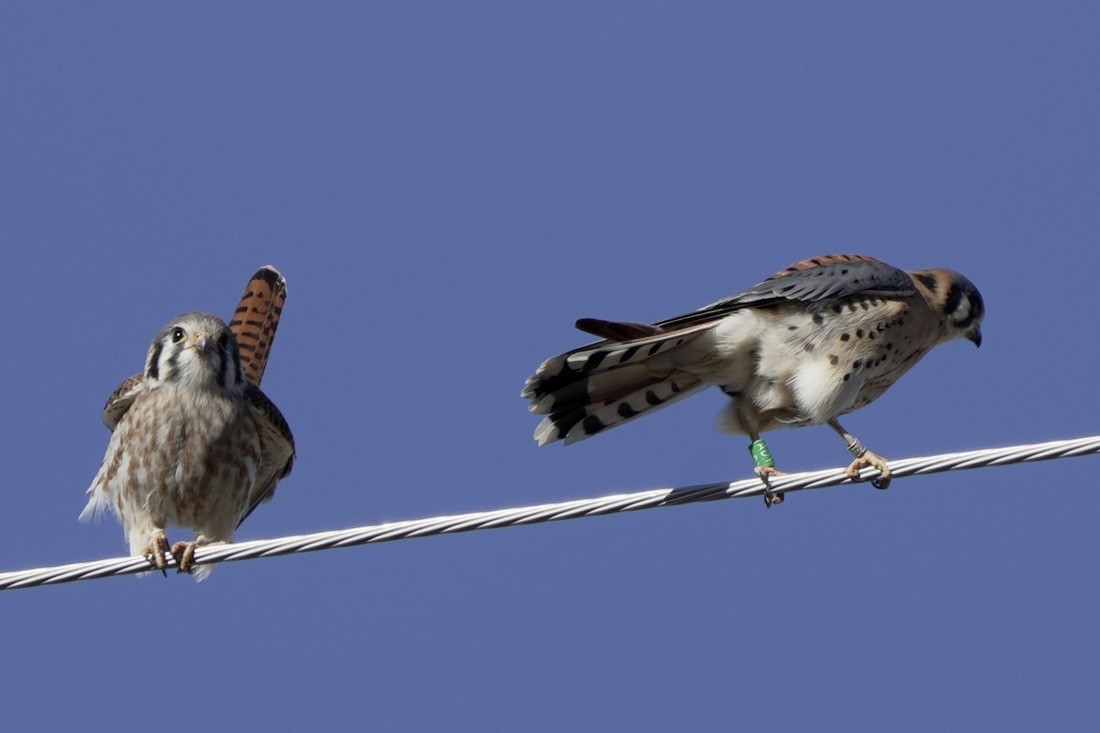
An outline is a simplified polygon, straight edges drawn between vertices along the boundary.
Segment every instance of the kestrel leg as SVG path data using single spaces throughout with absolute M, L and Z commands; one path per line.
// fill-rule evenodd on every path
M 755 471 L 765 486 L 764 498 L 766 507 L 781 504 L 784 500 L 784 493 L 771 491 L 770 479 L 775 476 L 784 475 L 774 466 L 774 461 L 766 444 L 757 434 L 749 434 L 752 439 L 749 449 L 756 465 Z
M 194 569 L 193 561 L 196 548 L 211 544 L 207 536 L 203 534 L 199 534 L 194 540 L 185 542 L 179 542 L 173 545 L 170 552 L 177 562 L 177 572 L 182 573 L 191 574 Z
M 880 476 L 870 481 L 876 489 L 884 490 L 888 488 L 892 477 L 892 473 L 884 458 L 866 448 L 859 440 L 844 429 L 835 418 L 827 422 L 845 441 L 849 451 L 855 458 L 846 471 L 847 475 L 853 479 L 858 479 L 862 468 L 871 467 L 880 470 Z
M 166 533 L 163 528 L 157 528 L 152 534 L 149 544 L 143 549 L 142 553 L 151 564 L 162 572 L 166 576 L 166 556 L 171 552 Z
M 190 541 L 186 542 L 178 542 L 171 546 L 171 554 L 177 562 L 177 572 L 190 574 L 192 570 L 193 561 L 195 550 L 199 543 L 196 541 Z
M 744 410 L 737 406 L 735 413 L 738 422 L 751 439 L 749 450 L 754 460 L 756 473 L 764 484 L 765 488 L 764 498 L 766 507 L 781 504 L 785 495 L 781 492 L 772 492 L 770 485 L 771 477 L 783 474 L 775 466 L 774 461 L 766 444 L 761 438 L 753 420 L 746 414 Z
M 203 577 L 203 569 L 208 572 L 212 569 L 213 565 L 205 565 L 197 571 L 194 565 L 195 548 L 218 544 L 225 544 L 224 540 L 211 541 L 205 534 L 199 534 L 194 540 L 187 542 L 178 542 L 171 547 L 171 555 L 176 559 L 178 572 L 190 574 L 198 573 L 200 581 Z

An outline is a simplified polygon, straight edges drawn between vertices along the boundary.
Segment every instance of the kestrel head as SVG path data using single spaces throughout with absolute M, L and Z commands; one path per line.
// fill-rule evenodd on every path
M 981 295 L 974 284 L 964 276 L 952 270 L 937 269 L 918 271 L 911 273 L 917 283 L 925 289 L 927 298 L 938 310 L 947 330 L 945 340 L 963 337 L 980 347 L 982 339 L 980 328 L 984 315 L 984 303 Z
M 175 318 L 160 331 L 149 349 L 145 371 L 146 380 L 151 383 L 185 385 L 197 389 L 242 392 L 245 384 L 240 363 L 237 343 L 233 334 L 223 321 L 212 315 L 196 312 L 189 312 Z

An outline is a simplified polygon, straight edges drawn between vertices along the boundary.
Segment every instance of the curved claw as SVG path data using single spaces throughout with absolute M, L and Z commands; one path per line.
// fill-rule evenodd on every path
M 764 501 L 767 508 L 783 503 L 785 495 L 781 492 L 772 492 L 770 486 L 770 478 L 774 476 L 779 476 L 784 474 L 773 466 L 764 467 L 756 466 L 755 471 L 765 485 Z
M 192 572 L 195 549 L 198 543 L 194 541 L 189 542 L 179 542 L 171 547 L 171 553 L 177 564 L 177 572 L 190 574 Z
M 849 478 L 859 481 L 860 475 L 860 470 L 865 467 L 870 467 L 879 470 L 880 476 L 870 481 L 876 489 L 884 490 L 889 487 L 892 477 L 892 473 L 885 459 L 867 449 L 850 464 L 846 472 Z
M 143 549 L 142 554 L 155 568 L 159 570 L 166 576 L 166 557 L 170 552 L 168 540 L 165 532 L 161 529 L 156 531 L 153 535 L 148 545 Z

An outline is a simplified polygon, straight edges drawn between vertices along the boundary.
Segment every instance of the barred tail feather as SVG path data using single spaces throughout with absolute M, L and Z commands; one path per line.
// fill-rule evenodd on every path
M 624 368 L 629 365 L 647 363 L 647 367 L 651 365 L 654 358 L 691 342 L 714 326 L 714 322 L 695 325 L 691 328 L 668 332 L 662 332 L 626 341 L 601 341 L 584 346 L 546 360 L 539 367 L 534 375 L 527 379 L 521 395 L 539 405 L 542 399 L 595 374 Z M 550 411 L 531 407 L 533 412 L 546 412 Z M 622 324 L 636 327 L 636 324 Z
M 264 265 L 252 276 L 228 325 L 237 340 L 242 369 L 249 382 L 257 386 L 261 383 L 280 318 L 287 296 L 287 280 L 272 265 Z
M 526 383 L 522 395 L 531 401 L 530 411 L 546 416 L 535 431 L 535 439 L 542 445 L 559 440 L 573 443 L 692 394 L 707 386 L 698 376 L 682 370 L 678 365 L 696 361 L 697 339 L 714 326 L 713 322 L 696 324 L 688 328 L 669 331 L 648 325 L 582 319 L 577 326 L 597 335 L 631 336 L 625 340 L 606 340 L 589 344 L 546 360 Z
M 696 393 L 709 385 L 693 375 L 683 372 L 678 372 L 673 376 L 663 379 L 639 381 L 622 397 L 608 401 L 592 401 L 586 404 L 576 404 L 568 409 L 553 412 L 541 421 L 535 432 L 535 439 L 541 446 L 561 439 L 568 445 L 592 436 L 609 428 L 617 426 Z

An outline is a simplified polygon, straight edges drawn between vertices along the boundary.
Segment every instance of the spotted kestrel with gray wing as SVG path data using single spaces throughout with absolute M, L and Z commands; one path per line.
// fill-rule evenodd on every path
M 122 521 L 132 554 L 145 554 L 157 568 L 164 569 L 166 552 L 172 555 L 181 571 L 190 572 L 195 546 L 232 540 L 235 530 L 258 504 L 272 497 L 277 482 L 290 472 L 295 455 L 293 437 L 280 411 L 246 375 L 234 332 L 217 317 L 200 313 L 186 313 L 173 320 L 156 336 L 149 350 L 144 372 L 123 382 L 104 407 L 104 421 L 113 431 L 104 460 L 88 492 L 91 496 L 80 518 L 86 518 L 109 506 Z M 276 312 L 265 326 L 256 328 L 251 370 L 257 383 L 262 375 L 278 316 Z M 276 306 L 281 310 L 286 284 L 273 268 L 264 268 L 254 276 L 275 282 L 264 305 L 254 305 L 261 324 L 265 311 Z M 169 525 L 187 527 L 197 531 L 195 540 L 169 546 L 165 529 Z M 208 575 L 212 566 L 204 565 L 194 571 L 200 580 Z M 243 317 L 240 324 L 258 320 Z
M 714 385 L 732 398 L 720 422 L 726 431 L 749 436 L 757 473 L 765 482 L 778 472 L 760 433 L 773 429 L 826 423 L 842 436 L 854 457 L 847 474 L 856 479 L 864 466 L 880 470 L 876 486 L 886 489 L 891 475 L 885 459 L 872 452 L 840 425 L 838 418 L 875 400 L 934 346 L 961 337 L 980 345 L 984 303 L 976 287 L 958 272 L 940 269 L 905 271 L 862 255 L 829 255 L 798 262 L 748 290 L 685 315 L 652 324 L 580 319 L 576 327 L 603 339 L 546 360 L 526 383 L 522 395 L 531 401 L 530 411 L 546 415 L 534 433 L 539 445 L 561 440 L 572 444 Z M 782 494 L 768 491 L 764 499 L 769 506 L 782 500 Z

